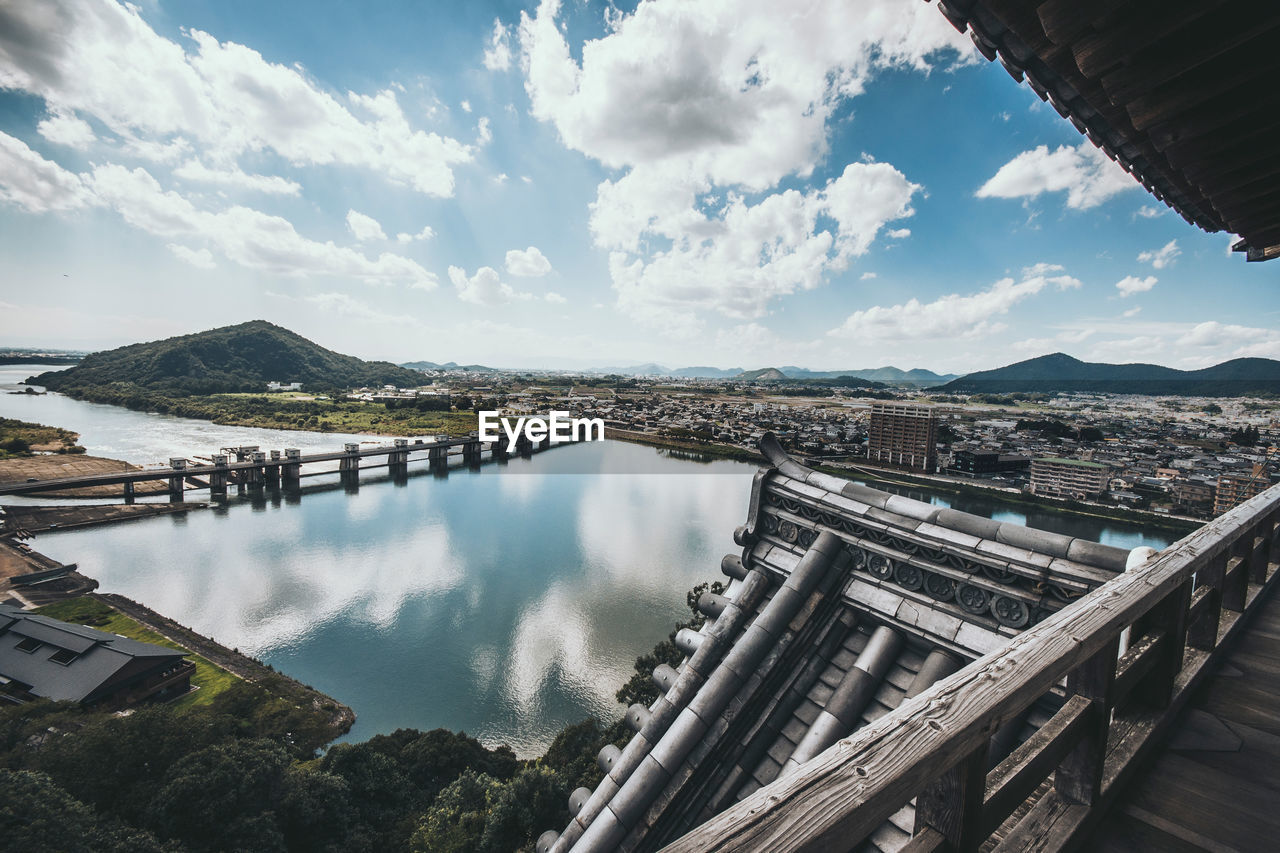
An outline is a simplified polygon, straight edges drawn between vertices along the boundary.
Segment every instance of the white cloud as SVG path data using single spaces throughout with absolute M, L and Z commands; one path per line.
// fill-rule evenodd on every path
M 1011 344 L 1010 348 L 1021 352 L 1043 354 L 1062 350 L 1064 346 L 1080 344 L 1093 335 L 1094 329 L 1067 330 L 1051 337 L 1029 338 Z
M 543 297 L 545 301 L 554 304 L 565 304 L 568 300 L 561 295 L 555 292 L 547 292 Z
M 191 201 L 173 191 L 165 191 L 151 174 L 141 168 L 131 170 L 119 165 L 96 166 L 86 182 L 98 198 L 118 211 L 128 224 L 163 238 L 206 241 L 229 259 L 245 267 L 285 275 L 345 276 L 373 284 L 403 283 L 411 287 L 430 289 L 437 285 L 435 276 L 408 258 L 384 252 L 373 260 L 352 249 L 302 238 L 288 220 L 239 205 L 215 212 L 198 209 Z
M 1181 252 L 1175 239 L 1166 244 L 1158 250 L 1143 251 L 1138 255 L 1137 260 L 1142 263 L 1150 263 L 1154 269 L 1162 269 L 1173 264 Z
M 1155 276 L 1148 276 L 1144 278 L 1139 278 L 1135 276 L 1127 276 L 1115 284 L 1121 297 L 1127 297 L 1137 293 L 1149 291 L 1154 287 L 1158 280 Z
M 524 250 L 510 250 L 506 253 L 505 260 L 506 271 L 513 275 L 525 277 L 539 277 L 550 273 L 552 269 L 550 262 L 537 247 L 531 246 Z
M 901 240 L 911 236 L 911 230 L 907 228 L 899 228 L 886 231 L 886 237 L 892 240 Z
M 1135 215 L 1139 217 L 1150 219 L 1160 216 L 1165 211 L 1163 209 L 1148 205 L 1143 205 L 1136 211 Z
M 411 234 L 407 232 L 399 232 L 396 236 L 397 241 L 401 243 L 409 243 L 415 241 L 423 241 L 428 240 L 434 237 L 435 233 L 431 226 L 424 226 L 422 230 L 416 234 Z
M 464 100 L 460 102 L 460 106 L 464 112 L 468 113 L 472 112 L 472 106 L 469 100 Z
M 418 321 L 410 315 L 401 313 L 395 314 L 378 311 L 347 294 L 338 292 L 327 292 L 301 297 L 300 301 L 314 305 L 326 312 L 379 324 L 417 325 Z
M 206 248 L 193 249 L 183 245 L 170 242 L 167 247 L 176 257 L 195 267 L 203 269 L 213 269 L 217 266 L 210 251 Z
M 169 162 L 188 154 L 196 142 L 214 163 L 226 164 L 242 153 L 270 149 L 295 165 L 342 164 L 370 169 L 427 194 L 447 197 L 453 193 L 453 166 L 472 160 L 472 149 L 456 140 L 411 128 L 391 87 L 371 96 L 347 93 L 344 103 L 296 67 L 268 62 L 257 51 L 233 42 L 222 42 L 200 30 L 183 31 L 192 49 L 159 35 L 144 21 L 139 6 L 96 0 L 8 4 L 5 26 L 0 28 L 0 88 L 32 93 L 61 110 L 94 117 L 118 137 L 129 152 Z
M 86 149 L 97 140 L 90 125 L 70 111 L 51 109 L 49 115 L 37 125 L 37 132 L 47 140 L 53 143 L 77 149 Z
M 301 189 L 299 184 L 281 177 L 246 173 L 237 167 L 226 169 L 210 169 L 197 159 L 192 159 L 172 171 L 174 176 L 188 181 L 217 184 L 269 194 L 298 195 Z
M 474 276 L 468 277 L 464 268 L 449 266 L 448 275 L 456 290 L 459 300 L 485 306 L 496 306 L 519 300 L 528 300 L 533 298 L 531 294 L 516 291 L 501 280 L 498 272 L 491 267 L 485 266 L 479 268 Z
M 584 44 L 577 62 L 557 19 L 560 2 L 544 0 L 534 14 L 521 13 L 520 38 L 526 89 L 534 117 L 553 125 L 566 145 L 624 173 L 599 185 L 590 220 L 596 245 L 611 250 L 610 266 L 619 307 L 648 322 L 696 328 L 690 309 L 709 309 L 740 318 L 758 317 L 774 297 L 819 285 L 828 271 L 844 268 L 850 258 L 865 251 L 887 221 L 910 215 L 909 199 L 919 189 L 889 164 L 856 164 L 823 191 L 775 193 L 756 199 L 790 174 L 805 178 L 827 154 L 827 121 L 842 101 L 860 94 L 870 77 L 887 68 L 931 69 L 936 51 L 956 47 L 967 58 L 973 51 L 933 8 L 880 0 L 856 4 L 824 0 L 800 6 L 762 1 L 707 0 L 697 4 L 658 0 L 641 4 L 632 13 L 610 12 L 608 35 Z
M 94 196 L 81 177 L 44 158 L 20 140 L 0 132 L 0 201 L 15 205 L 37 214 L 52 211 L 68 211 L 85 207 L 94 203 Z
M 681 324 L 689 335 L 696 331 L 688 315 L 690 309 L 707 309 L 740 319 L 760 318 L 774 298 L 820 286 L 828 272 L 844 270 L 851 259 L 865 253 L 885 223 L 913 214 L 909 201 L 920 188 L 887 163 L 854 163 L 824 188 L 802 194 L 794 189 L 766 196 L 754 206 L 732 191 L 711 218 L 694 205 L 691 191 L 682 203 L 673 188 L 665 188 L 660 181 L 613 196 L 607 181 L 602 187 L 591 218 L 597 244 L 611 249 L 610 270 L 620 307 L 655 325 Z M 640 238 L 670 241 L 667 250 L 641 252 Z M 638 169 L 618 182 L 642 181 L 650 174 Z M 659 211 L 661 215 L 644 220 L 646 212 Z
M 349 230 L 358 242 L 385 241 L 387 238 L 380 224 L 376 219 L 350 208 L 345 219 Z
M 1240 346 L 1234 353 L 1237 356 L 1245 354 L 1269 356 L 1275 354 L 1280 344 L 1280 330 L 1256 328 L 1233 324 L 1225 324 L 1215 321 L 1206 321 L 1196 325 L 1177 339 L 1176 343 L 1180 346 L 1209 347 Z
M 1020 154 L 1000 168 L 975 194 L 981 198 L 1034 198 L 1045 192 L 1067 191 L 1067 207 L 1080 210 L 1095 207 L 1118 193 L 1140 186 L 1101 151 L 1086 141 L 1075 147 L 1062 146 L 1051 152 L 1043 145 Z
M 486 69 L 499 72 L 508 70 L 511 64 L 512 54 L 510 43 L 510 31 L 495 17 L 493 32 L 489 41 L 489 45 L 484 52 L 482 62 Z
M 1122 317 L 1126 318 L 1130 318 L 1134 317 L 1141 312 L 1142 309 L 1141 306 L 1135 306 L 1123 312 Z
M 927 304 L 915 299 L 893 306 L 876 306 L 858 311 L 849 316 L 842 325 L 828 332 L 829 336 L 856 340 L 865 343 L 889 343 L 911 340 L 977 337 L 1003 330 L 1006 326 L 994 318 L 1007 314 L 1014 305 L 1052 285 L 1061 290 L 1081 287 L 1079 280 L 1067 275 L 1051 276 L 1047 273 L 1062 271 L 1060 266 L 1040 264 L 1023 270 L 1022 279 L 1004 278 L 983 291 L 969 295 L 950 294 Z
M 506 183 L 509 176 L 505 173 L 500 173 L 496 175 L 491 179 L 497 184 L 502 185 Z
M 877 278 L 877 273 L 869 271 L 861 274 L 860 280 L 869 280 Z
M 477 144 L 482 147 L 488 144 L 492 139 L 492 132 L 490 126 L 490 121 L 488 117 L 481 117 L 477 124 Z

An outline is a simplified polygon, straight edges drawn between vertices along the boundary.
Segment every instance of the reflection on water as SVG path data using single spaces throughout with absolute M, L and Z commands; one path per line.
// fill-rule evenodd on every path
M 359 715 L 351 739 L 405 727 L 462 729 L 490 743 L 507 742 L 524 756 L 542 751 L 559 729 L 590 714 L 613 718 L 621 711 L 612 694 L 631 674 L 633 662 L 687 615 L 684 592 L 695 584 L 719 577 L 720 556 L 735 550 L 731 531 L 745 519 L 754 465 L 718 460 L 691 465 L 684 455 L 615 441 L 577 445 L 472 471 L 456 469 L 444 480 L 420 468 L 396 483 L 384 471 L 360 473 L 359 488 L 343 487 L 335 474 L 309 480 L 301 496 L 270 491 L 208 511 L 39 536 L 34 547 L 98 579 L 104 591 L 118 592 L 256 657 L 352 706 Z M 236 443 L 332 449 L 346 436 L 242 429 L 133 412 L 49 395 L 36 397 L 0 396 L 0 414 L 77 429 L 90 452 L 144 462 Z M 997 504 L 953 497 L 957 508 L 1125 546 L 1168 543 L 1131 525 L 1029 511 L 1026 519 Z M 19 379 L 39 370 L 0 368 Z
M 403 487 L 371 477 L 352 495 L 339 488 L 309 489 L 296 507 L 282 500 L 236 501 L 218 511 L 194 512 L 178 523 L 165 519 L 41 536 L 35 547 L 99 580 L 104 591 L 120 592 L 353 705 L 359 718 L 351 736 L 358 739 L 404 726 L 461 728 L 489 742 L 507 742 L 523 754 L 539 752 L 560 728 L 589 714 L 617 716 L 614 692 L 629 676 L 634 661 L 685 616 L 684 591 L 718 575 L 719 557 L 734 549 L 731 532 L 743 520 L 753 467 L 737 463 L 715 462 L 723 476 L 690 475 L 687 463 L 662 458 L 650 448 L 606 442 L 569 447 L 477 471 L 455 471 L 444 481 L 416 472 Z M 614 466 L 666 476 L 597 473 Z

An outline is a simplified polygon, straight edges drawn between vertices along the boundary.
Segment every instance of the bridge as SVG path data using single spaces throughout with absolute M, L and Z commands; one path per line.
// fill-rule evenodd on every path
M 171 457 L 169 466 L 4 484 L 0 486 L 0 495 L 29 495 L 97 486 L 121 485 L 125 502 L 133 503 L 135 483 L 147 481 L 168 481 L 170 501 L 181 502 L 188 487 L 207 488 L 213 494 L 225 494 L 229 485 L 259 487 L 269 482 L 295 484 L 305 475 L 302 466 L 338 462 L 338 472 L 346 478 L 357 477 L 364 461 L 385 458 L 384 465 L 394 472 L 406 470 L 409 462 L 427 460 L 434 468 L 447 469 L 449 456 L 461 456 L 467 465 L 479 465 L 484 458 L 499 460 L 509 457 L 507 446 L 503 441 L 485 443 L 472 436 L 428 441 L 397 438 L 389 445 L 367 447 L 347 442 L 342 450 L 303 454 L 297 448 L 263 451 L 257 446 L 226 447 L 211 455 L 209 464 L 191 464 L 187 458 Z M 516 440 L 515 454 L 524 455 L 549 448 L 553 443 L 550 437 L 534 442 L 522 433 Z
M 1234 645 L 1267 602 L 1280 567 L 1280 485 L 1252 499 L 1158 553 L 1146 547 L 1129 551 L 935 507 L 810 470 L 788 456 L 770 435 L 761 446 L 769 464 L 756 476 L 746 522 L 734 536 L 743 552 L 725 556 L 726 593 L 698 601 L 708 622 L 675 638 L 686 659 L 653 671 L 660 698 L 626 713 L 634 734 L 624 749 L 608 746 L 600 753 L 601 784 L 572 792 L 569 825 L 539 837 L 538 851 L 890 851 L 1065 850 L 1098 843 L 1120 850 L 1136 833 L 1164 849 L 1237 849 L 1214 838 L 1273 839 L 1280 826 L 1275 809 L 1188 807 L 1188 792 L 1207 779 L 1230 780 L 1246 804 L 1276 799 L 1256 773 L 1272 766 L 1280 733 L 1279 634 L 1263 629 L 1237 652 Z M 1232 727 L 1203 708 L 1258 725 L 1248 749 L 1209 768 L 1167 757 L 1169 735 L 1240 743 Z M 1231 707 L 1200 697 L 1198 717 L 1179 715 L 1223 660 L 1234 653 L 1241 667 L 1265 675 L 1262 688 L 1233 688 Z M 1214 826 L 1224 813 L 1249 819 L 1244 828 Z M 1109 809 L 1128 794 L 1125 809 L 1108 821 Z M 1143 777 L 1148 763 L 1174 776 Z

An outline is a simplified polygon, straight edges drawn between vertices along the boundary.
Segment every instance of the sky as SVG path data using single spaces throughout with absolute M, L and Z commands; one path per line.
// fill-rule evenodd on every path
M 256 319 L 275 321 L 330 348 L 367 358 L 560 368 L 637 365 L 851 369 L 889 365 L 965 373 L 1060 350 L 1086 360 L 1197 368 L 1242 355 L 1280 358 L 1280 262 L 1246 264 L 1227 234 L 1204 234 L 1157 201 L 997 63 L 987 63 L 930 3 L 895 0 L 567 2 L 324 2 L 0 0 L 0 345 L 101 349 Z

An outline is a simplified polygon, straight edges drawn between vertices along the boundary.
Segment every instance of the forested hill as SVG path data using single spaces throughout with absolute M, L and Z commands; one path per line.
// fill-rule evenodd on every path
M 941 386 L 943 391 L 965 393 L 1053 392 L 1092 392 L 1157 395 L 1233 396 L 1280 394 L 1280 361 L 1263 358 L 1240 358 L 1202 369 L 1187 371 L 1151 364 L 1113 364 L 1084 362 L 1062 353 L 1054 353 L 992 370 L 972 373 Z
M 390 384 L 412 388 L 424 384 L 423 374 L 386 362 L 371 362 L 331 351 L 289 330 L 262 320 L 257 320 L 197 333 L 90 354 L 71 369 L 44 373 L 30 381 L 53 390 L 81 394 L 118 383 L 169 396 L 265 391 L 268 381 L 300 382 L 307 391 Z

